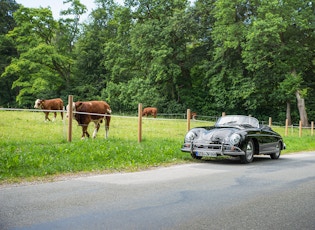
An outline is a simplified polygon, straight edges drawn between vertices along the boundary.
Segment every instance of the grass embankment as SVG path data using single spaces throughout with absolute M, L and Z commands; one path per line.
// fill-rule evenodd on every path
M 63 174 L 88 173 L 126 171 L 135 171 L 152 167 L 193 161 L 189 154 L 180 152 L 180 150 L 187 126 L 185 120 L 143 119 L 143 135 L 142 142 L 138 144 L 138 118 L 113 116 L 108 139 L 104 139 L 104 126 L 102 125 L 96 139 L 89 139 L 81 140 L 81 128 L 73 120 L 73 135 L 72 142 L 67 142 L 67 134 L 68 120 L 61 121 L 59 113 L 55 122 L 44 122 L 44 114 L 40 112 L 22 112 L 0 111 L 0 183 L 28 181 L 41 179 Z M 298 130 L 291 130 L 288 137 L 284 137 L 287 147 L 283 154 L 291 152 L 314 150 L 315 146 L 314 137 L 310 135 L 310 130 L 305 131 L 302 138 L 298 138 Z M 203 122 L 192 121 L 191 127 L 211 124 Z M 285 128 L 273 127 L 276 131 L 283 135 Z M 93 133 L 94 124 L 90 123 L 89 132 Z

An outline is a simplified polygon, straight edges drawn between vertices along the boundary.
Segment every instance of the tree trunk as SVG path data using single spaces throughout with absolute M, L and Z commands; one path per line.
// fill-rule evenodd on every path
M 301 97 L 299 90 L 296 91 L 297 104 L 299 112 L 301 123 L 302 121 L 302 126 L 304 127 L 308 127 L 309 125 L 306 111 L 304 98 Z
M 291 109 L 290 102 L 287 102 L 286 117 L 286 118 L 288 121 L 288 125 L 292 125 L 291 113 Z

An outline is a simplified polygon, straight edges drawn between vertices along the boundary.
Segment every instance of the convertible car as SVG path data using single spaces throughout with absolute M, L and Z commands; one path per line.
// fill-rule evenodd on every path
M 271 159 L 278 159 L 280 156 L 281 150 L 285 149 L 285 145 L 281 136 L 270 128 L 270 126 L 260 125 L 258 120 L 254 117 L 239 115 L 228 115 L 220 117 L 214 126 L 193 128 L 186 134 L 181 151 L 190 153 L 193 158 L 200 159 L 204 157 L 231 156 L 240 157 L 241 163 L 250 163 L 254 160 L 254 155 L 270 155 Z

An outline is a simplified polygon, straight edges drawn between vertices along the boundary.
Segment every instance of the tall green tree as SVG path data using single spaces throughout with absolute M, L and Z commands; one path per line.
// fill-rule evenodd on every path
M 9 31 L 13 29 L 15 25 L 15 20 L 14 22 L 13 14 L 19 7 L 15 0 L 0 0 L 0 34 L 5 34 Z
M 6 35 L 14 40 L 19 56 L 12 60 L 11 64 L 7 67 L 1 77 L 12 77 L 18 79 L 13 83 L 12 88 L 20 89 L 16 99 L 20 105 L 28 105 L 32 103 L 34 96 L 45 90 L 50 89 L 50 93 L 53 94 L 61 85 L 56 73 L 51 70 L 54 68 L 52 61 L 55 60 L 57 64 L 62 58 L 55 51 L 52 45 L 54 39 L 54 35 L 58 25 L 54 20 L 50 9 L 42 8 L 36 9 L 26 8 L 22 6 L 14 14 L 14 18 L 17 26 Z
M 213 67 L 214 42 L 211 35 L 215 20 L 213 16 L 214 2 L 213 0 L 199 0 L 195 1 L 194 5 L 190 6 L 185 14 L 185 22 L 187 25 L 187 33 L 188 39 L 186 44 L 187 60 L 185 64 L 190 72 L 189 78 L 182 78 L 180 90 L 181 97 L 186 106 L 194 111 L 198 111 L 199 114 L 213 115 L 217 114 L 216 105 L 212 96 L 210 96 L 210 91 L 211 85 L 208 84 L 210 76 L 206 73 Z
M 14 40 L 18 53 L 18 57 L 12 60 L 11 64 L 7 67 L 1 77 L 4 78 L 8 77 L 16 79 L 11 87 L 20 91 L 15 100 L 21 105 L 29 106 L 33 103 L 34 97 L 41 97 L 45 98 L 62 96 L 70 85 L 72 67 L 73 65 L 73 47 L 78 35 L 78 15 L 84 13 L 85 7 L 76 0 L 71 1 L 69 0 L 65 3 L 72 3 L 69 11 L 63 12 L 63 15 L 69 16 L 72 13 L 76 14 L 74 19 L 68 18 L 64 20 L 62 18 L 58 23 L 53 17 L 50 8 L 26 8 L 22 6 L 14 14 L 14 19 L 17 26 L 6 35 Z
M 171 1 L 167 0 L 161 1 L 149 1 L 143 0 L 141 1 L 133 1 L 134 13 L 134 18 L 138 21 L 134 29 L 131 34 L 131 47 L 136 56 L 137 64 L 142 71 L 144 76 L 148 78 L 166 94 L 168 99 L 180 102 L 181 98 L 179 92 L 183 81 L 190 78 L 187 66 L 187 52 L 186 45 L 189 40 L 188 31 L 190 29 L 186 22 L 185 12 L 189 3 L 185 0 L 181 0 Z
M 56 41 L 53 46 L 56 48 L 57 52 L 68 60 L 62 65 L 56 65 L 60 76 L 64 79 L 65 85 L 63 86 L 65 89 L 64 91 L 68 92 L 72 86 L 74 67 L 73 67 L 76 57 L 75 46 L 81 34 L 82 29 L 80 20 L 81 16 L 87 12 L 87 9 L 85 5 L 81 4 L 80 0 L 64 0 L 63 3 L 69 5 L 68 9 L 60 12 L 61 16 L 58 22 L 59 28 L 56 32 Z
M 219 87 L 210 90 L 217 96 L 216 100 L 226 107 L 236 111 L 237 107 L 249 113 L 263 111 L 267 109 L 273 111 L 278 109 L 280 104 L 284 102 L 288 103 L 292 102 L 292 96 L 286 94 L 281 97 L 276 96 L 288 83 L 297 81 L 286 81 L 288 74 L 299 80 L 298 76 L 302 77 L 301 83 L 292 85 L 290 89 L 297 87 L 295 92 L 301 119 L 304 125 L 308 125 L 306 110 L 304 103 L 305 92 L 308 86 L 304 84 L 308 77 L 304 74 L 313 68 L 311 61 L 315 54 L 309 50 L 314 50 L 314 5 L 307 1 L 299 1 L 293 0 L 284 2 L 274 1 L 256 1 L 250 2 L 241 0 L 225 1 L 217 0 L 215 4 L 213 14 L 216 19 L 212 34 L 215 44 L 214 68 L 210 69 L 211 83 Z M 290 107 L 283 105 L 283 110 Z M 282 80 L 287 82 L 281 85 Z M 232 108 L 231 104 L 237 106 Z
M 181 82 L 185 82 L 184 78 L 189 78 L 189 70 L 186 65 L 187 59 L 186 51 L 187 33 L 185 13 L 184 13 L 187 6 L 187 1 L 182 0 L 172 1 L 167 0 L 161 1 L 135 1 L 127 0 L 124 7 L 117 8 L 114 15 L 115 16 L 110 22 L 112 26 L 116 26 L 116 30 L 115 37 L 110 38 L 105 45 L 104 51 L 106 56 L 104 61 L 105 67 L 109 70 L 108 75 L 110 80 L 117 83 L 127 82 L 134 78 L 139 78 L 146 79 L 146 83 L 150 83 L 148 91 L 153 88 L 162 93 L 160 97 L 166 98 L 170 101 L 175 101 L 179 102 L 181 100 L 179 90 L 181 86 Z M 164 105 L 159 106 L 164 108 Z
M 78 99 L 83 100 L 83 99 L 88 100 L 98 98 L 100 98 L 102 90 L 106 88 L 107 84 L 106 73 L 107 75 L 107 70 L 104 65 L 104 61 L 108 55 L 104 51 L 104 46 L 111 38 L 115 36 L 116 31 L 116 27 L 112 25 L 112 20 L 114 16 L 114 12 L 117 7 L 113 0 L 98 0 L 96 3 L 98 7 L 91 13 L 89 22 L 85 25 L 81 35 L 76 44 L 76 49 L 75 53 L 76 59 L 74 73 L 75 78 L 74 81 L 73 93 L 71 94 L 77 95 Z M 107 98 L 103 98 L 104 101 Z
M 10 65 L 12 58 L 17 57 L 17 51 L 12 40 L 5 35 L 15 27 L 15 22 L 13 17 L 13 13 L 20 7 L 14 0 L 0 0 L 0 59 L 0 76 L 4 71 L 6 66 Z M 1 78 L 0 83 L 0 88 L 2 89 L 0 92 L 0 106 L 11 106 L 15 104 L 15 97 L 17 94 L 17 92 L 11 89 L 12 83 L 17 79 L 13 78 L 7 77 L 5 78 Z
M 137 61 L 131 47 L 131 32 L 133 29 L 135 22 L 132 15 L 131 8 L 121 6 L 116 8 L 113 16 L 108 23 L 111 29 L 111 35 L 106 41 L 104 45 L 104 52 L 105 54 L 104 65 L 108 70 L 107 79 L 115 83 L 123 82 L 127 82 L 135 76 L 141 75 L 141 69 L 136 65 Z
M 214 42 L 214 52 L 211 69 L 207 73 L 209 79 L 210 93 L 216 105 L 216 110 L 220 110 L 229 113 L 251 113 L 256 110 L 258 106 L 258 102 L 252 99 L 256 89 L 255 81 L 252 80 L 253 76 L 246 69 L 242 59 L 242 45 L 246 32 L 246 27 L 252 10 L 248 8 L 247 3 L 241 0 L 235 0 L 229 1 L 219 0 L 214 2 L 215 6 L 213 9 L 212 14 L 215 20 L 211 35 Z
M 304 100 L 306 95 L 307 85 L 303 85 L 303 79 L 308 77 L 304 74 L 314 67 L 311 62 L 314 57 L 314 42 L 314 24 L 315 20 L 314 13 L 314 4 L 308 1 L 301 1 L 292 0 L 284 2 L 274 1 L 260 2 L 255 6 L 258 10 L 255 16 L 251 18 L 246 36 L 246 42 L 243 43 L 243 51 L 242 56 L 249 70 L 254 71 L 266 71 L 266 69 L 272 69 L 275 80 L 280 85 L 282 81 L 289 82 L 293 84 L 287 87 L 287 92 L 292 92 L 292 88 L 295 89 L 295 92 L 300 118 L 304 126 L 308 126 L 308 122 L 307 113 Z M 286 97 L 287 109 L 287 118 L 290 118 L 289 109 L 289 105 L 292 101 L 292 95 L 283 94 L 288 96 Z M 287 78 L 296 78 L 295 82 Z M 268 76 L 268 79 L 271 80 L 273 76 Z M 303 77 L 299 80 L 298 76 Z M 272 80 L 269 84 L 273 84 Z

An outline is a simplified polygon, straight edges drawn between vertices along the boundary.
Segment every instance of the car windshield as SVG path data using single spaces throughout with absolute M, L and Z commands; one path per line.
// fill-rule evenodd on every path
M 256 118 L 248 116 L 236 115 L 227 115 L 229 116 L 224 116 L 218 119 L 215 126 L 217 127 L 228 126 L 241 126 L 250 127 L 259 128 L 259 122 Z

